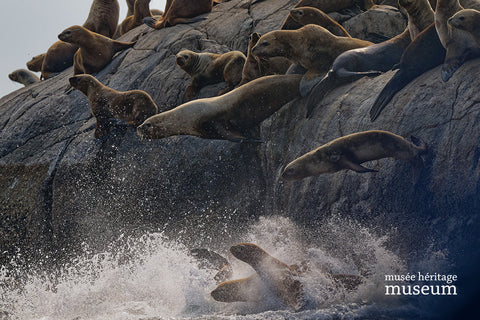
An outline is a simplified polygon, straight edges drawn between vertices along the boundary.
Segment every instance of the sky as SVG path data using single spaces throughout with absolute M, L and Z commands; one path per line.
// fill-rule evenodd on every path
M 87 17 L 93 0 L 0 0 L 1 7 L 0 18 L 0 97 L 24 86 L 8 79 L 8 74 L 17 69 L 26 69 L 26 62 L 36 55 L 46 52 L 51 45 L 58 40 L 57 35 L 67 28 L 73 25 L 82 25 Z M 125 17 L 127 11 L 126 0 L 119 0 L 120 8 L 119 24 Z M 151 0 L 150 8 L 163 10 L 165 6 L 165 0 Z

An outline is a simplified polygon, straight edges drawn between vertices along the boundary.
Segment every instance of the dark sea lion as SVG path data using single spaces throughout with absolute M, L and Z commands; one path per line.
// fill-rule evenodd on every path
M 252 54 L 260 58 L 264 57 L 269 58 L 277 56 L 282 56 L 299 65 L 307 70 L 302 80 L 300 91 L 303 97 L 311 90 L 312 82 L 317 76 L 322 76 L 327 73 L 336 58 L 342 53 L 352 49 L 366 47 L 372 45 L 373 43 L 359 39 L 348 37 L 339 37 L 334 35 L 326 29 L 320 26 L 311 24 L 296 30 L 282 30 L 272 31 L 262 36 L 252 50 Z
M 291 10 L 289 14 L 292 19 L 296 22 L 303 26 L 310 24 L 314 24 L 319 25 L 327 29 L 333 34 L 338 36 L 351 37 L 349 33 L 338 23 L 332 19 L 326 14 L 320 10 L 312 7 L 298 7 Z
M 26 63 L 28 70 L 35 72 L 41 72 L 42 65 L 46 54 L 45 53 L 33 57 L 31 60 Z
M 137 128 L 137 132 L 140 137 L 148 139 L 159 139 L 177 135 L 190 135 L 208 139 L 223 139 L 236 142 L 249 141 L 250 132 L 289 101 L 299 97 L 299 83 L 302 75 L 275 75 L 258 78 L 221 96 L 190 101 L 171 110 L 161 113 L 146 120 L 142 125 Z
M 211 11 L 213 6 L 213 0 L 167 0 L 164 13 L 159 19 L 151 18 L 146 18 L 143 20 L 145 24 L 155 29 L 161 29 L 165 27 L 172 26 L 183 23 L 189 23 L 197 21 L 198 19 L 191 19 L 197 16 Z
M 390 157 L 403 160 L 411 160 L 426 152 L 427 149 L 426 144 L 419 139 L 412 136 L 413 144 L 400 136 L 386 131 L 372 130 L 352 134 L 338 138 L 296 159 L 287 165 L 282 174 L 283 178 L 289 180 L 299 180 L 310 176 L 327 173 L 333 173 L 342 170 L 349 169 L 360 173 L 371 172 L 376 172 L 376 170 L 366 168 L 360 165 L 368 161 Z
M 238 86 L 240 86 L 262 76 L 278 74 L 285 74 L 292 63 L 286 58 L 282 57 L 274 57 L 267 59 L 260 59 L 252 54 L 252 50 L 260 38 L 261 34 L 255 32 L 250 35 L 249 40 L 247 51 L 247 56 L 242 71 L 242 79 Z
M 110 127 L 110 122 L 112 118 L 123 120 L 132 125 L 137 126 L 145 120 L 158 112 L 158 108 L 148 93 L 140 90 L 132 90 L 124 92 L 117 91 L 104 85 L 91 75 L 86 74 L 82 75 L 77 75 L 68 79 L 71 85 L 86 95 L 89 101 L 91 110 L 97 121 L 95 132 L 95 138 L 100 138 L 108 134 Z
M 83 27 L 79 26 L 73 26 L 68 28 L 58 35 L 58 38 L 62 41 L 70 43 L 79 47 L 74 57 L 74 75 L 85 73 L 85 74 L 89 74 L 97 72 L 103 69 L 112 59 L 116 52 L 118 52 L 134 46 L 135 42 L 120 42 L 90 31 Z
M 401 58 L 400 62 L 397 66 L 398 70 L 385 86 L 376 99 L 370 111 L 371 122 L 375 120 L 397 92 L 403 88 L 414 79 L 425 72 L 441 64 L 444 60 L 446 51 L 440 42 L 434 23 L 425 30 L 424 29 L 406 49 Z
M 207 85 L 218 83 L 225 81 L 227 86 L 219 92 L 218 96 L 231 90 L 240 83 L 242 76 L 242 70 L 246 60 L 245 55 L 239 51 L 232 51 L 221 54 L 211 53 L 206 52 L 198 53 L 188 50 L 181 50 L 176 56 L 176 61 L 177 65 L 192 77 L 192 82 L 187 88 L 185 93 L 183 103 L 192 100 L 201 88 Z
M 16 82 L 23 84 L 24 86 L 28 86 L 29 85 L 40 81 L 39 77 L 37 76 L 33 73 L 27 70 L 23 69 L 18 69 L 9 74 L 9 79 Z

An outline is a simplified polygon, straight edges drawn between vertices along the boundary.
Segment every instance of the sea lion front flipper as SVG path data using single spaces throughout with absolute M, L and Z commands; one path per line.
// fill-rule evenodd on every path
M 302 97 L 306 97 L 312 89 L 314 87 L 322 80 L 323 76 L 323 75 L 309 71 L 307 71 L 302 78 L 300 82 L 299 88 L 300 90 L 300 94 Z
M 343 156 L 339 159 L 339 162 L 344 168 L 349 169 L 355 171 L 359 173 L 375 172 L 379 172 L 377 170 L 369 169 L 364 167 L 359 164 L 353 162 L 347 158 Z

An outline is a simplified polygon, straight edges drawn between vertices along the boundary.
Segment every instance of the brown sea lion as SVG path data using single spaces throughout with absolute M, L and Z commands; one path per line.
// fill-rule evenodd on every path
M 143 18 L 148 17 L 152 17 L 149 6 L 151 0 L 136 0 L 134 7 L 134 14 L 129 16 L 122 22 L 118 28 L 118 35 L 120 36 L 137 27 L 143 24 Z
M 36 72 L 40 72 L 42 67 L 43 62 L 46 54 L 45 53 L 33 57 L 31 60 L 26 63 L 27 68 L 31 71 Z
M 328 71 L 336 58 L 342 53 L 352 49 L 366 47 L 374 43 L 359 39 L 347 37 L 339 37 L 334 35 L 323 27 L 316 25 L 308 25 L 296 30 L 279 30 L 270 32 L 262 36 L 252 50 L 252 54 L 260 58 L 264 57 L 268 58 L 276 56 L 283 56 L 307 70 L 302 80 L 300 89 L 303 97 L 310 91 L 313 84 L 312 82 L 316 77 L 325 75 Z
M 261 34 L 255 32 L 250 35 L 249 40 L 247 51 L 247 55 L 245 63 L 242 70 L 242 79 L 238 86 L 240 86 L 262 76 L 277 74 L 285 74 L 289 67 L 291 63 L 287 58 L 281 57 L 274 57 L 267 59 L 260 59 L 252 54 L 252 49 L 256 44 L 260 38 Z
M 190 135 L 208 139 L 223 139 L 237 142 L 248 141 L 251 130 L 255 128 L 264 120 L 280 109 L 283 105 L 299 96 L 299 83 L 302 75 L 275 75 L 258 78 L 221 96 L 190 101 L 171 110 L 161 113 L 146 120 L 142 125 L 137 128 L 137 132 L 140 137 L 148 139 L 159 139 L 177 135 Z
M 242 52 L 238 51 L 232 51 L 221 54 L 211 53 L 206 52 L 198 53 L 188 50 L 181 50 L 176 56 L 176 61 L 177 65 L 192 77 L 192 81 L 186 90 L 184 97 L 184 102 L 192 100 L 201 88 L 207 85 L 226 81 L 226 87 L 217 94 L 220 95 L 232 90 L 241 80 L 242 76 L 242 71 L 246 58 Z
M 74 56 L 79 47 L 73 44 L 62 41 L 58 41 L 51 45 L 45 54 L 45 58 L 42 65 L 42 78 L 47 79 L 56 74 L 68 68 L 73 65 Z
M 297 278 L 298 274 L 289 266 L 268 254 L 267 252 L 258 246 L 250 243 L 241 243 L 231 247 L 230 252 L 238 259 L 250 265 L 255 270 L 262 282 L 266 285 L 268 289 L 288 306 L 295 310 L 299 310 L 305 306 L 305 300 L 303 284 Z
M 28 86 L 29 85 L 40 81 L 39 77 L 37 76 L 33 73 L 27 70 L 23 69 L 18 69 L 9 74 L 9 79 L 16 82 L 23 84 L 24 86 Z
M 262 282 L 261 278 L 256 274 L 255 274 L 247 278 L 227 281 L 221 283 L 211 292 L 211 296 L 217 301 L 224 302 L 261 302 L 265 293 L 263 289 L 264 284 Z
M 74 75 L 84 73 L 89 74 L 97 72 L 103 69 L 112 59 L 115 53 L 124 50 L 133 46 L 136 42 L 120 42 L 90 31 L 83 27 L 79 26 L 73 26 L 68 28 L 58 35 L 58 38 L 62 41 L 70 43 L 79 47 L 74 57 Z
M 231 266 L 227 259 L 226 259 L 219 254 L 209 249 L 197 248 L 190 251 L 193 257 L 195 257 L 199 263 L 201 268 L 213 269 L 218 271 L 214 278 L 217 282 L 221 282 L 226 281 L 232 276 L 233 271 Z
M 458 0 L 438 0 L 435 12 L 435 24 L 440 40 L 446 51 L 445 60 L 442 67 L 441 75 L 444 82 L 448 81 L 457 69 L 467 60 L 480 56 L 480 49 L 469 33 L 463 30 L 449 27 L 448 20 L 451 17 L 457 12 L 463 9 Z
M 479 47 L 480 45 L 480 11 L 473 9 L 463 9 L 458 12 L 449 19 L 448 23 L 451 27 L 466 31 L 470 34 L 476 42 Z
M 84 75 L 78 75 L 70 78 L 69 81 L 72 86 L 86 95 L 90 104 L 91 111 L 97 120 L 94 138 L 100 138 L 108 134 L 110 127 L 110 122 L 112 118 L 123 120 L 132 125 L 137 126 L 145 120 L 158 112 L 158 108 L 148 93 L 140 90 L 134 90 L 123 92 L 117 91 L 104 85 L 91 75 L 86 74 Z
M 213 6 L 213 0 L 167 0 L 164 13 L 158 20 L 150 17 L 143 20 L 145 24 L 155 29 L 160 29 L 182 23 L 188 23 L 198 21 L 199 19 L 191 19 L 197 16 L 211 11 Z
M 398 92 L 414 79 L 425 72 L 441 64 L 445 58 L 445 50 L 440 41 L 434 24 L 433 24 L 420 33 L 405 50 L 401 58 L 400 62 L 397 66 L 398 70 L 385 86 L 376 99 L 370 111 L 370 118 L 373 122 L 394 96 Z
M 332 19 L 326 14 L 320 10 L 312 7 L 298 7 L 291 10 L 289 14 L 292 19 L 303 26 L 310 24 L 314 24 L 319 25 L 327 29 L 333 34 L 338 36 L 351 37 L 349 33 L 338 23 Z
M 338 138 L 294 160 L 287 165 L 282 174 L 283 178 L 289 180 L 299 180 L 310 176 L 327 173 L 333 173 L 342 170 L 349 169 L 360 173 L 371 172 L 377 171 L 360 166 L 363 163 L 369 161 L 390 157 L 403 160 L 410 160 L 416 158 L 420 155 L 425 153 L 427 149 L 426 144 L 419 139 L 412 136 L 413 144 L 400 136 L 386 131 L 372 130 L 352 134 Z
M 391 69 L 395 65 L 399 62 L 404 51 L 411 42 L 412 35 L 416 36 L 418 32 L 420 32 L 433 23 L 433 11 L 427 0 L 399 0 L 399 4 L 406 10 L 408 17 L 408 25 L 404 32 L 387 41 L 364 48 L 355 49 L 344 52 L 335 59 L 331 69 L 318 83 L 314 85 L 307 101 L 307 116 L 309 118 L 314 108 L 330 90 L 340 85 L 354 81 L 364 76 L 376 76 Z
M 135 1 L 137 0 L 126 0 L 127 6 L 128 8 L 126 17 L 128 17 L 134 15 L 134 9 Z M 156 9 L 150 9 L 150 12 L 152 16 L 159 16 L 163 14 L 163 11 Z
M 356 2 L 356 0 L 334 0 L 336 1 L 328 0 L 300 0 L 295 6 L 294 8 L 303 7 L 312 7 L 320 10 L 325 13 L 333 12 L 353 6 Z M 293 18 L 289 15 L 284 22 L 280 30 L 294 30 L 299 28 L 303 26 L 303 25 L 293 20 Z

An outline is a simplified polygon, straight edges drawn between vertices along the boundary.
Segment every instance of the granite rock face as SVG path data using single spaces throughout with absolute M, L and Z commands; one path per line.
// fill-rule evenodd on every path
M 430 71 L 415 80 L 397 94 L 374 123 L 369 122 L 369 108 L 393 73 L 389 72 L 376 78 L 364 78 L 334 90 L 319 103 L 312 118 L 306 119 L 305 100 L 293 101 L 263 123 L 260 129 L 262 144 L 242 144 L 184 136 L 155 141 L 141 141 L 133 128 L 118 124 L 109 136 L 100 141 L 92 137 L 95 123 L 85 95 L 68 89 L 68 79 L 72 73 L 70 69 L 55 77 L 13 92 L 0 100 L 0 260 L 4 261 L 19 250 L 30 249 L 34 252 L 74 248 L 83 242 L 98 249 L 124 234 L 139 234 L 154 230 L 163 230 L 169 235 L 188 238 L 192 245 L 204 245 L 229 239 L 244 223 L 262 215 L 285 215 L 302 224 L 313 227 L 331 214 L 345 215 L 374 226 L 398 229 L 397 248 L 411 253 L 413 247 L 439 234 L 437 245 L 458 248 L 477 240 L 470 231 L 479 227 L 480 150 L 479 145 L 480 94 L 478 87 L 479 60 L 473 60 L 461 67 L 448 83 L 441 82 L 439 68 Z M 296 1 L 283 0 L 257 1 L 233 0 L 216 6 L 203 22 L 157 30 L 142 26 L 124 35 L 121 40 L 139 39 L 135 47 L 122 53 L 96 76 L 101 82 L 117 90 L 143 89 L 149 93 L 162 112 L 179 105 L 190 79 L 175 63 L 175 54 L 182 49 L 223 53 L 230 50 L 246 51 L 250 32 L 264 33 L 279 28 Z M 304 179 L 298 182 L 283 181 L 280 176 L 285 165 L 302 154 L 340 136 L 368 129 L 388 130 L 406 137 L 412 134 L 423 139 L 430 149 L 422 164 L 385 159 L 366 164 L 379 173 L 361 174 L 348 171 Z M 199 97 L 214 96 L 223 84 L 205 87 Z M 188 236 L 193 229 L 196 237 Z

